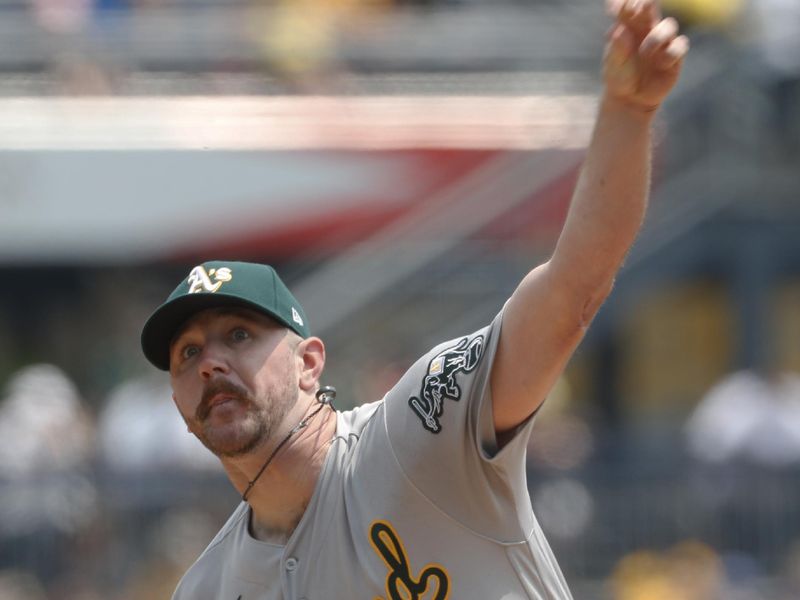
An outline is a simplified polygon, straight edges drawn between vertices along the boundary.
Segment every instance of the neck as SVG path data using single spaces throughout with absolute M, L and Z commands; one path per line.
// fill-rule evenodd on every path
M 233 484 L 241 494 L 248 493 L 246 498 L 252 510 L 251 533 L 258 539 L 275 543 L 285 543 L 302 516 L 310 500 L 321 472 L 327 452 L 336 430 L 336 413 L 332 408 L 325 406 L 317 413 L 313 414 L 319 406 L 315 400 L 296 411 L 290 411 L 280 428 L 263 447 L 245 457 L 223 458 L 223 464 Z M 291 432 L 306 418 L 306 426 Z M 268 467 L 258 474 L 269 459 Z

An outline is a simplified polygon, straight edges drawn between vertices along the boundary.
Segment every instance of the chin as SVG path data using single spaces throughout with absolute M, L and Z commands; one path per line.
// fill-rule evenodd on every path
M 204 431 L 201 441 L 210 451 L 219 457 L 233 458 L 246 455 L 259 446 L 266 437 L 263 428 L 254 423 L 235 425 Z

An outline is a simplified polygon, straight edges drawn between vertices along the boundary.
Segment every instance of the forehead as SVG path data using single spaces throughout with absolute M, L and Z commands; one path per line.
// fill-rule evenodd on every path
M 191 317 L 178 329 L 173 337 L 171 344 L 173 344 L 189 332 L 198 330 L 203 331 L 231 321 L 244 321 L 253 326 L 269 329 L 280 329 L 284 327 L 269 317 L 251 309 L 236 307 L 220 307 L 200 311 Z

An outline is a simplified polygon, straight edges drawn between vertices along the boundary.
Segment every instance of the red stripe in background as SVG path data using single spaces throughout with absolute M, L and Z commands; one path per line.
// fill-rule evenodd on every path
M 211 256 L 243 259 L 269 256 L 275 259 L 283 259 L 301 256 L 318 256 L 337 251 L 369 237 L 390 223 L 459 181 L 497 155 L 499 151 L 491 150 L 426 149 L 406 151 L 369 151 L 371 161 L 378 154 L 388 161 L 397 160 L 398 165 L 411 163 L 417 181 L 408 185 L 410 195 L 404 201 L 389 203 L 379 201 L 378 197 L 352 198 L 342 203 L 343 208 L 317 215 L 311 214 L 299 215 L 295 222 L 275 228 L 265 222 L 237 234 L 235 238 L 207 245 L 197 245 L 174 252 L 171 258 L 177 262 L 204 259 Z M 397 197 L 397 190 L 391 190 L 392 197 Z
M 478 235 L 481 239 L 496 241 L 501 244 L 513 239 L 528 240 L 552 245 L 563 225 L 580 168 L 580 161 L 584 152 L 575 152 L 575 166 L 563 174 L 543 184 L 540 188 L 525 201 L 488 225 Z

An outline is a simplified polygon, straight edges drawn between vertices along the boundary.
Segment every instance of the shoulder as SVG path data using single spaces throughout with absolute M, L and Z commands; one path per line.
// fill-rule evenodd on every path
M 222 544 L 239 527 L 246 522 L 248 515 L 248 504 L 241 501 L 237 507 L 217 534 L 212 540 L 204 551 L 200 558 Z
M 236 528 L 241 526 L 247 516 L 247 504 L 242 501 L 217 534 L 180 580 L 173 596 L 173 600 L 191 599 L 195 600 L 207 596 L 208 590 L 219 584 L 225 564 L 224 556 L 226 543 L 231 537 Z
M 171 600 L 197 600 L 208 596 L 209 591 L 217 588 L 223 575 L 224 561 L 221 555 L 224 551 L 224 545 L 217 543 L 209 546 L 191 566 L 182 577 Z
M 364 431 L 375 419 L 383 405 L 383 400 L 365 404 L 346 411 L 337 411 L 337 426 L 336 437 L 346 439 L 355 438 L 359 438 Z
M 393 426 L 402 423 L 400 430 L 404 432 L 410 431 L 416 420 L 428 433 L 439 434 L 451 419 L 464 422 L 470 412 L 478 407 L 486 389 L 485 382 L 494 359 L 502 318 L 501 312 L 490 324 L 472 333 L 463 335 L 438 344 L 416 361 L 387 396 L 387 410 L 390 414 L 389 421 Z

